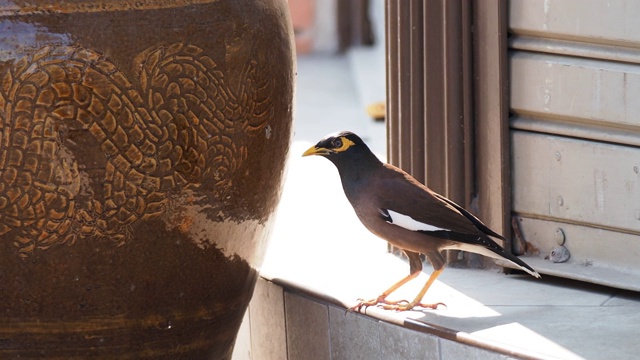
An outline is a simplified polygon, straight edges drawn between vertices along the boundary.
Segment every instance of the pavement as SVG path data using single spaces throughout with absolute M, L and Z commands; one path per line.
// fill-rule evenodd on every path
M 371 298 L 408 273 L 408 263 L 387 252 L 387 243 L 368 232 L 359 222 L 343 193 L 337 171 L 329 161 L 320 157 L 301 158 L 302 152 L 329 133 L 344 130 L 357 132 L 381 159 L 386 159 L 385 123 L 377 123 L 367 117 L 364 107 L 370 102 L 384 99 L 384 61 L 365 51 L 348 55 L 312 55 L 299 57 L 294 133 L 286 181 L 268 252 L 261 270 L 262 277 L 312 298 L 346 307 L 353 305 L 358 298 Z M 452 331 L 458 339 L 485 349 L 495 345 L 508 349 L 512 358 L 601 359 L 634 359 L 640 351 L 640 297 L 638 293 L 548 276 L 537 279 L 524 275 L 506 275 L 498 268 L 484 270 L 447 268 L 427 294 L 425 302 L 444 302 L 448 306 L 443 309 L 397 313 L 370 307 L 365 314 L 387 322 L 404 325 L 411 323 L 416 332 L 436 326 Z M 400 289 L 395 295 L 399 298 L 413 298 L 427 279 L 432 269 L 426 264 L 423 274 Z

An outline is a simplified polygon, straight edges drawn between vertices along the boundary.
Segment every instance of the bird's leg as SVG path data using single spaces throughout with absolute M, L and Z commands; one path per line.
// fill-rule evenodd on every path
M 427 304 L 421 303 L 422 299 L 430 287 L 435 281 L 440 274 L 442 273 L 443 269 L 434 270 L 424 286 L 412 302 L 405 301 L 401 301 L 392 303 L 388 302 L 382 306 L 385 309 L 390 310 L 403 311 L 410 310 L 417 306 L 424 308 L 433 309 L 437 309 L 439 305 L 447 306 L 443 303 L 439 303 Z
M 395 302 L 387 301 L 386 297 L 403 285 L 412 279 L 419 275 L 420 271 L 410 274 L 394 284 L 386 290 L 379 296 L 377 298 L 366 301 L 359 299 L 361 301 L 356 305 L 348 309 L 351 311 L 359 311 L 363 307 L 367 307 L 376 305 L 381 303 L 388 304 L 393 304 L 401 302 L 406 302 L 406 300 Z
M 366 301 L 360 298 L 358 304 L 350 308 L 349 311 L 360 311 L 362 307 L 375 306 L 373 305 L 382 304 L 393 305 L 401 303 L 409 303 L 405 300 L 397 301 L 390 301 L 386 300 L 386 297 L 411 280 L 419 275 L 422 269 L 422 262 L 418 253 L 407 251 L 405 251 L 410 263 L 410 274 L 399 281 L 395 283 L 376 298 Z

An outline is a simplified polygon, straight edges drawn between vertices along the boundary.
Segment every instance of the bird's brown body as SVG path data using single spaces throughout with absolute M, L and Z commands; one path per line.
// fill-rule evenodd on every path
M 403 171 L 387 164 L 382 164 L 375 173 L 368 177 L 359 184 L 361 191 L 355 192 L 345 191 L 346 196 L 352 205 L 356 214 L 365 227 L 374 234 L 395 246 L 406 251 L 425 254 L 435 269 L 441 269 L 445 264 L 439 248 L 453 245 L 454 243 L 440 239 L 425 239 L 425 234 L 391 225 L 381 217 L 378 209 L 393 209 L 406 215 L 408 209 L 419 206 L 421 211 L 425 211 L 425 216 L 435 219 L 433 225 L 438 227 L 437 220 L 439 215 L 438 211 L 452 211 L 437 201 L 427 188 L 418 183 L 411 177 Z M 478 232 L 476 228 L 472 226 L 466 226 L 470 233 Z M 418 205 L 418 204 L 430 203 L 436 206 L 432 208 Z M 461 227 L 467 225 L 472 223 L 462 220 Z M 390 181 L 395 186 L 389 186 Z
M 368 230 L 407 253 L 410 263 L 410 274 L 395 284 L 376 299 L 360 303 L 355 308 L 383 303 L 385 307 L 400 310 L 407 310 L 419 305 L 434 308 L 437 304 L 420 304 L 422 297 L 432 283 L 443 270 L 445 263 L 442 252 L 447 249 L 459 249 L 509 261 L 535 277 L 540 277 L 535 270 L 493 241 L 489 236 L 504 240 L 502 236 L 491 230 L 472 214 L 450 200 L 434 192 L 397 167 L 381 163 L 358 136 L 348 131 L 326 137 L 303 155 L 323 155 L 335 164 L 339 172 L 345 194 L 352 205 L 358 217 Z M 413 302 L 391 302 L 384 300 L 389 294 L 418 274 L 423 267 L 418 254 L 424 254 L 433 266 L 434 271 L 428 282 Z

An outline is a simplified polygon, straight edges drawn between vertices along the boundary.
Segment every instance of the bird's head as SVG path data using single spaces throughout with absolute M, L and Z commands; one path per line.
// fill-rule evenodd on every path
M 342 131 L 342 132 L 331 134 L 324 138 L 304 152 L 302 156 L 318 155 L 330 158 L 336 156 L 343 156 L 351 153 L 359 147 L 366 147 L 366 146 L 359 136 L 349 131 Z
M 372 153 L 368 147 L 358 135 L 348 131 L 341 132 L 332 134 L 327 136 L 304 152 L 302 156 L 319 155 L 325 157 L 334 163 L 339 169 L 345 166 L 351 167 L 357 164 L 364 166 L 371 163 L 378 164 L 380 163 L 376 156 Z

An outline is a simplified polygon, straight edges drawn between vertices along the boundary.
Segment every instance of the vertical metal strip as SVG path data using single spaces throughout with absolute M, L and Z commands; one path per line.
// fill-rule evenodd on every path
M 399 39 L 398 45 L 399 89 L 399 167 L 404 169 L 410 171 L 411 165 L 412 149 L 408 146 L 411 142 L 411 130 L 412 126 L 411 111 L 411 40 L 410 11 L 410 2 L 405 0 L 399 0 L 399 15 L 398 19 Z
M 462 1 L 444 1 L 443 12 L 444 26 L 443 36 L 444 40 L 443 45 L 444 93 L 444 116 L 447 120 L 444 130 L 445 134 L 445 168 L 443 172 L 446 176 L 446 190 L 447 196 L 456 202 L 463 203 L 465 199 L 464 188 L 464 151 L 465 147 L 464 138 L 464 113 L 462 64 L 463 60 L 462 35 Z
M 399 145 L 399 99 L 398 58 L 399 54 L 398 49 L 398 2 L 401 0 L 385 0 L 386 10 L 385 22 L 386 30 L 386 67 L 387 77 L 386 109 L 387 145 L 387 157 L 389 162 L 396 165 L 399 164 L 399 153 L 398 149 Z
M 446 124 L 450 119 L 445 118 L 445 95 L 444 50 L 444 32 L 445 26 L 443 14 L 444 4 L 447 0 L 434 0 L 425 2 L 424 10 L 425 52 L 424 60 L 425 66 L 424 84 L 425 88 L 425 109 L 424 113 L 426 150 L 425 158 L 426 184 L 435 191 L 447 195 L 446 176 Z
M 462 202 L 468 206 L 472 205 L 476 190 L 475 184 L 474 133 L 474 127 L 473 116 L 474 112 L 473 98 L 474 94 L 473 87 L 473 61 L 472 24 L 472 0 L 461 0 L 461 28 L 462 60 L 461 64 L 462 80 L 462 96 L 463 110 L 462 114 L 463 138 L 464 147 L 463 158 L 464 180 L 464 201 Z M 476 209 L 471 208 L 474 213 Z
M 479 200 L 479 213 L 488 226 L 510 238 L 510 203 L 511 199 L 509 159 L 508 91 L 507 22 L 507 0 L 491 1 L 473 0 L 474 44 L 474 72 L 476 160 L 477 188 Z
M 423 0 L 411 0 L 410 5 L 410 36 L 411 50 L 410 59 L 411 63 L 410 90 L 411 111 L 410 118 L 411 127 L 410 132 L 409 141 L 406 145 L 411 155 L 411 165 L 409 171 L 417 180 L 424 183 L 426 178 L 426 174 L 424 157 L 425 151 L 425 130 L 424 111 L 425 107 L 424 70 L 424 37 Z

